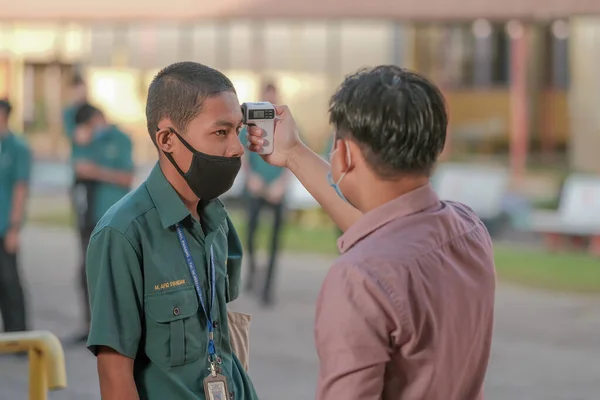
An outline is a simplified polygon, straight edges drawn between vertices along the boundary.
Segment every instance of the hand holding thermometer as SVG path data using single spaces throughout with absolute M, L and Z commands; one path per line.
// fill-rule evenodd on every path
M 241 108 L 243 116 L 243 123 L 249 126 L 254 125 L 263 130 L 263 137 L 264 143 L 261 151 L 257 152 L 258 154 L 265 155 L 271 154 L 274 149 L 274 139 L 275 121 L 276 115 L 275 108 L 270 102 L 247 102 L 242 104 Z

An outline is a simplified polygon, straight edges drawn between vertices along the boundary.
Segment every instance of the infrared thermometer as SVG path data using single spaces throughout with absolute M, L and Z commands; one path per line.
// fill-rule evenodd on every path
M 275 108 L 270 102 L 247 102 L 242 104 L 241 108 L 243 116 L 243 123 L 248 126 L 255 125 L 263 130 L 263 135 L 264 143 L 261 151 L 257 152 L 258 154 L 265 155 L 271 154 L 274 149 L 274 141 L 275 119 L 276 115 Z

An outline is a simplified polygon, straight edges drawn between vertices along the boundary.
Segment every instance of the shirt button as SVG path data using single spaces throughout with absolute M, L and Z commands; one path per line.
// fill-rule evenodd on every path
M 180 309 L 176 307 L 173 310 L 173 315 L 178 316 L 180 313 Z
M 213 326 L 216 330 L 219 326 L 219 322 L 215 320 L 213 323 Z

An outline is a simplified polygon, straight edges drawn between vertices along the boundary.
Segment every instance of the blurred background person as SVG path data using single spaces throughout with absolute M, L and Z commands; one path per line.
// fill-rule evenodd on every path
M 81 76 L 77 74 L 73 78 L 71 82 L 70 93 L 70 101 L 63 111 L 63 125 L 64 131 L 71 145 L 71 157 L 76 156 L 78 144 L 78 141 L 76 135 L 76 115 L 81 106 L 87 103 L 87 85 Z
M 265 208 L 272 210 L 273 214 L 273 222 L 266 274 L 260 295 L 261 305 L 268 306 L 273 304 L 273 283 L 285 214 L 285 194 L 289 185 L 289 172 L 279 167 L 275 167 L 268 164 L 257 154 L 253 152 L 245 152 L 243 167 L 246 173 L 246 184 L 245 188 L 248 231 L 247 232 L 247 243 L 249 262 L 249 267 L 245 287 L 247 291 L 252 291 L 256 283 L 256 273 L 257 269 L 255 252 L 256 248 L 256 240 L 261 212 Z M 266 84 L 260 100 L 274 104 L 278 103 L 277 89 L 273 83 Z M 246 141 L 246 129 L 240 133 L 240 140 Z
M 31 162 L 31 154 L 27 143 L 9 130 L 8 123 L 12 108 L 10 103 L 6 100 L 0 100 L 0 311 L 5 332 L 22 331 L 27 330 L 27 314 L 23 287 L 19 273 L 18 260 L 17 256 L 20 246 L 20 231 L 24 221 L 25 206 L 28 195 L 28 184 L 30 176 Z
M 81 264 L 79 273 L 81 292 L 84 302 L 85 327 L 84 332 L 75 336 L 75 342 L 85 342 L 87 338 L 91 316 L 90 311 L 85 268 L 85 255 L 91 234 L 97 223 L 107 210 L 130 191 L 133 180 L 134 166 L 132 156 L 132 144 L 130 138 L 116 126 L 108 124 L 103 114 L 98 108 L 86 103 L 79 108 L 75 116 L 76 126 L 76 133 L 79 148 L 73 158 L 75 173 L 75 184 L 73 196 L 77 218 L 81 249 Z

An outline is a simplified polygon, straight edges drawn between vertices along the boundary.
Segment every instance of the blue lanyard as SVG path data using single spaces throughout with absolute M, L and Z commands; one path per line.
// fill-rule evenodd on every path
M 194 283 L 195 288 L 205 315 L 206 315 L 209 335 L 208 348 L 209 357 L 213 357 L 216 354 L 214 342 L 214 327 L 212 317 L 212 311 L 215 300 L 216 276 L 214 261 L 213 245 L 210 248 L 210 274 L 211 280 L 210 285 L 211 297 L 209 306 L 207 308 L 202 292 L 195 266 L 184 231 L 180 224 L 176 224 L 176 229 L 180 244 L 186 259 L 187 264 Z

